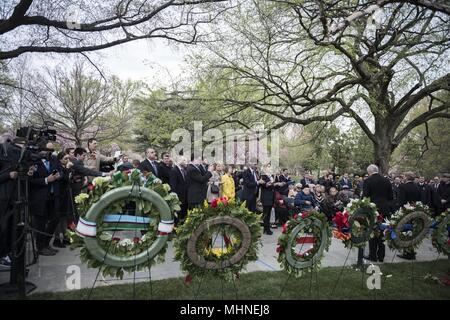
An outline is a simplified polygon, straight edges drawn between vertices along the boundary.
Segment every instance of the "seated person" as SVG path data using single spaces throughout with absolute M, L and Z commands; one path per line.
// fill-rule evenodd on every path
M 297 194 L 294 201 L 295 206 L 299 207 L 302 211 L 309 211 L 313 210 L 315 206 L 314 199 L 314 198 L 308 185 L 302 187 L 304 188 L 299 192 Z

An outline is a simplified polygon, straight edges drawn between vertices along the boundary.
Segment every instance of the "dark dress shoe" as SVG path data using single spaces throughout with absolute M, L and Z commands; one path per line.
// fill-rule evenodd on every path
M 270 230 L 266 230 L 265 229 L 264 234 L 271 235 L 274 233 Z
M 48 248 L 44 248 L 39 251 L 39 255 L 48 256 L 53 256 L 57 253 L 53 251 Z
M 58 251 L 59 253 L 59 250 L 54 248 L 49 245 L 47 248 L 48 249 L 51 251 L 52 251 L 56 254 Z
M 70 245 L 70 239 L 68 238 L 64 238 L 62 242 L 63 244 Z

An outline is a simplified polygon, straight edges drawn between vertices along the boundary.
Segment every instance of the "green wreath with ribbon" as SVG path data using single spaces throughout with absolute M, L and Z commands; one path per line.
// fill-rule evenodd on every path
M 446 255 L 450 255 L 450 240 L 449 236 L 450 224 L 450 209 L 446 209 L 448 210 L 436 217 L 436 228 L 433 232 L 432 237 L 432 243 L 439 253 Z
M 234 280 L 249 262 L 257 260 L 261 239 L 262 229 L 260 225 L 260 216 L 249 211 L 245 206 L 245 202 L 239 205 L 233 201 L 229 201 L 226 197 L 222 197 L 209 204 L 205 201 L 204 206 L 189 211 L 186 220 L 176 231 L 177 236 L 174 241 L 175 259 L 180 262 L 182 271 L 187 273 L 186 282 L 190 282 L 194 277 L 213 276 L 228 281 Z
M 167 246 L 167 240 L 173 229 L 173 212 L 181 210 L 178 196 L 170 191 L 170 186 L 153 176 L 143 177 L 139 170 L 135 169 L 128 174 L 124 172 L 116 172 L 111 179 L 101 178 L 94 178 L 92 185 L 88 185 L 88 193 L 79 194 L 75 199 L 80 216 L 75 232 L 69 231 L 71 242 L 71 249 L 80 248 L 80 258 L 83 263 L 87 263 L 88 267 L 99 268 L 103 275 L 115 277 L 122 279 L 124 272 L 134 272 L 151 266 L 158 262 L 163 262 Z M 126 233 L 123 239 L 119 238 L 120 233 Z M 128 237 L 134 233 L 133 239 Z
M 396 249 L 400 250 L 404 249 L 409 250 L 417 249 L 427 235 L 432 222 L 430 216 L 430 212 L 429 208 L 420 202 L 416 202 L 414 205 L 408 204 L 402 207 L 388 220 L 386 220 L 386 228 L 384 232 L 388 246 L 392 249 Z
M 360 248 L 364 248 L 369 239 L 375 236 L 377 222 L 380 216 L 376 209 L 376 205 L 371 202 L 369 198 L 364 198 L 362 199 L 352 199 L 348 204 L 344 212 L 338 212 L 333 219 L 334 226 L 333 231 L 333 235 L 344 243 L 344 246 L 348 248 L 356 247 Z
M 283 225 L 282 233 L 278 240 L 278 245 L 276 250 L 278 254 L 278 260 L 282 269 L 298 278 L 306 271 L 319 270 L 324 251 L 328 251 L 331 241 L 332 232 L 325 215 L 315 211 L 310 212 L 305 212 L 299 215 L 295 215 Z

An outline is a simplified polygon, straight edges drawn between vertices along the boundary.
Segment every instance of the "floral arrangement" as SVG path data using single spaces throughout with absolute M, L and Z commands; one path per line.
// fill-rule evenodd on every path
M 357 247 L 364 247 L 369 238 L 374 236 L 376 223 L 381 221 L 384 218 L 377 212 L 375 203 L 370 202 L 370 198 L 365 198 L 361 199 L 352 199 L 348 204 L 344 212 L 337 212 L 333 219 L 333 236 L 342 241 L 347 248 Z
M 304 271 L 316 270 L 320 267 L 320 263 L 324 250 L 328 251 L 331 241 L 331 230 L 325 215 L 316 211 L 311 211 L 295 215 L 282 226 L 282 233 L 278 240 L 278 245 L 276 250 L 281 268 L 296 277 L 300 277 Z M 304 244 L 309 242 L 312 246 L 304 252 L 296 252 L 296 246 L 302 243 L 302 249 Z M 298 237 L 302 233 L 307 233 L 313 237 Z
M 432 237 L 432 243 L 439 253 L 446 255 L 450 255 L 450 241 L 449 234 L 450 228 L 449 230 L 450 220 L 450 209 L 448 209 L 440 215 L 436 217 L 436 228 L 433 232 Z
M 388 245 L 392 249 L 414 249 L 418 247 L 426 236 L 431 225 L 430 212 L 428 206 L 424 205 L 420 202 L 417 202 L 412 205 L 408 203 L 399 209 L 396 213 L 392 215 L 390 219 L 386 219 L 384 232 Z
M 146 251 L 158 237 L 167 236 L 169 232 L 161 232 L 158 228 L 161 222 L 160 214 L 151 202 L 140 197 L 133 197 L 125 199 L 120 199 L 110 202 L 105 209 L 98 213 L 96 221 L 89 226 L 95 231 L 89 239 L 81 232 L 86 215 L 93 206 L 103 198 L 122 187 L 128 187 L 131 191 L 135 190 L 148 189 L 154 191 L 159 197 L 160 201 L 165 201 L 170 209 L 171 214 L 180 210 L 180 201 L 175 193 L 170 192 L 170 185 L 162 184 L 160 180 L 153 176 L 144 178 L 139 170 L 135 169 L 128 173 L 116 172 L 112 178 L 95 178 L 88 188 L 88 192 L 79 194 L 75 199 L 80 216 L 80 220 L 75 231 L 69 230 L 68 234 L 71 240 L 71 249 L 80 248 L 80 259 L 90 267 L 95 268 L 100 268 L 103 275 L 122 278 L 125 272 L 133 272 L 153 265 L 158 262 L 163 262 L 167 245 L 166 243 L 155 257 L 151 259 L 146 259 L 143 263 L 122 266 L 109 264 L 105 259 L 97 259 L 87 246 L 86 242 L 94 239 L 96 247 L 100 250 L 104 250 L 108 255 L 130 261 L 138 255 Z M 135 230 L 132 238 L 125 237 L 121 239 L 115 229 L 120 225 L 121 230 Z M 131 208 L 134 212 L 134 216 L 127 216 L 124 212 Z M 116 221 L 112 222 L 107 219 L 116 216 Z M 127 218 L 133 218 L 127 224 Z M 141 221 L 138 226 L 136 221 Z
M 247 210 L 244 203 L 239 204 L 224 197 L 213 200 L 210 205 L 205 201 L 203 207 L 190 210 L 184 223 L 176 229 L 177 236 L 174 241 L 175 259 L 181 263 L 182 270 L 187 273 L 186 282 L 190 282 L 193 278 L 208 275 L 231 281 L 239 277 L 239 273 L 249 262 L 257 260 L 261 234 L 260 216 Z M 215 247 L 216 242 L 223 243 L 219 248 Z

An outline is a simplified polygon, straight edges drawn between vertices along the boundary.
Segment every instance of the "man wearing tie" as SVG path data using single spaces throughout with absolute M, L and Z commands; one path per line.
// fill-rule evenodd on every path
M 187 199 L 188 195 L 187 173 L 186 169 L 187 163 L 187 159 L 184 157 L 179 157 L 176 165 L 171 169 L 170 174 L 170 183 L 171 191 L 176 193 L 181 203 L 181 209 L 178 213 L 178 219 L 177 223 L 184 221 L 187 213 L 188 205 Z
M 197 158 L 188 166 L 187 175 L 187 179 L 188 189 L 187 194 L 188 206 L 190 210 L 196 207 L 201 206 L 206 199 L 207 195 L 208 181 L 213 176 L 211 172 L 212 168 L 206 171 L 202 164 L 202 158 Z
M 249 166 L 247 170 L 243 174 L 243 185 L 242 200 L 246 201 L 246 205 L 249 211 L 256 212 L 256 202 L 258 191 L 259 178 L 256 172 L 257 168 L 256 161 L 255 159 Z
M 56 254 L 57 250 L 50 246 L 50 242 L 58 224 L 59 220 L 55 206 L 55 199 L 58 195 L 59 189 L 58 181 L 61 176 L 61 170 L 56 158 L 52 156 L 51 151 L 55 149 L 52 143 L 48 143 L 44 146 L 40 146 L 47 150 L 40 153 L 44 158 L 36 163 L 36 170 L 30 180 L 30 209 L 33 219 L 33 225 L 36 230 L 42 233 L 36 233 L 36 245 L 39 254 L 48 256 Z M 41 234 L 46 232 L 47 235 Z
M 156 151 L 152 148 L 147 148 L 145 153 L 146 159 L 140 163 L 139 170 L 145 174 L 146 175 L 149 173 L 151 173 L 158 178 L 160 178 L 160 169 L 159 165 L 157 161 L 157 156 Z
M 347 186 L 349 190 L 352 189 L 352 182 L 350 181 L 348 173 L 344 173 L 344 175 L 339 184 L 340 185 L 340 189 L 343 189 L 345 185 L 346 186 Z

